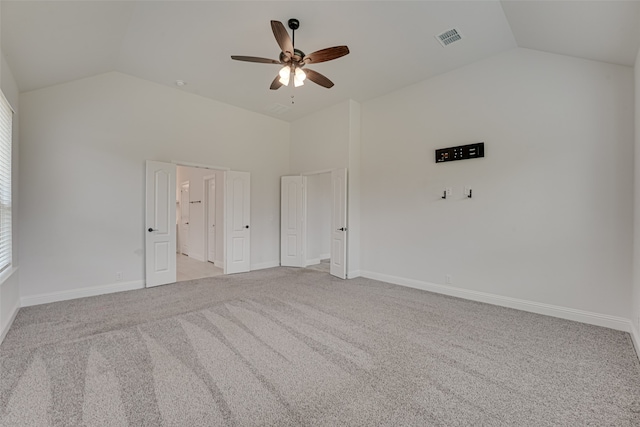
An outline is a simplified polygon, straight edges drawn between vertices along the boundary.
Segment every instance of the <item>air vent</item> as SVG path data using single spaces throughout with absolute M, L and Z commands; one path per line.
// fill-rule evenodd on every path
M 276 103 L 266 107 L 265 110 L 269 112 L 274 114 L 281 115 L 289 111 L 292 108 L 285 105 L 277 103 Z
M 436 38 L 444 48 L 449 45 L 462 39 L 462 34 L 458 30 L 454 28 L 446 31 L 436 36 Z

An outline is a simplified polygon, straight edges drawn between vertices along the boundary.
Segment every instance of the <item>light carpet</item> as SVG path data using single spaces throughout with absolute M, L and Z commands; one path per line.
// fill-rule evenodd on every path
M 218 277 L 21 309 L 0 350 L 0 417 L 4 426 L 343 426 L 640 426 L 640 366 L 627 333 L 440 295 L 361 278 L 343 281 L 310 269 L 276 268 L 249 273 Z

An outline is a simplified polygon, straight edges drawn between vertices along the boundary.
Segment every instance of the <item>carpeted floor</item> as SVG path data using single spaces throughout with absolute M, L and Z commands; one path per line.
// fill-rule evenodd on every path
M 627 333 L 409 289 L 367 279 L 340 280 L 311 269 L 277 268 L 248 273 L 210 278 L 147 289 L 21 309 L 0 350 L 0 417 L 4 426 L 246 426 L 261 425 L 284 426 L 636 426 L 640 425 L 640 366 Z

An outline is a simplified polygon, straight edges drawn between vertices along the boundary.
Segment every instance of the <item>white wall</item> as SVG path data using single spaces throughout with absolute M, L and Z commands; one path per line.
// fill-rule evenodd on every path
M 361 138 L 361 104 L 351 100 L 349 103 L 349 144 L 348 151 L 349 155 L 348 172 L 348 245 L 347 251 L 348 255 L 348 278 L 360 277 L 361 273 L 361 217 L 362 213 L 361 208 L 361 147 L 362 143 Z
M 77 296 L 79 287 L 98 291 L 114 284 L 116 272 L 124 272 L 124 282 L 137 286 L 144 279 L 144 163 L 146 159 L 161 161 L 176 160 L 203 164 L 224 165 L 231 169 L 252 172 L 251 212 L 252 238 L 252 268 L 277 265 L 279 258 L 279 177 L 287 173 L 289 165 L 289 124 L 281 121 L 167 87 L 114 72 L 21 94 L 21 172 L 20 176 L 21 294 L 24 303 L 36 303 L 48 299 Z
M 331 187 L 331 173 L 322 173 L 307 176 L 307 237 L 306 260 L 308 264 L 311 262 L 316 263 L 328 256 L 330 252 L 331 232 L 331 208 L 332 204 Z
M 347 168 L 349 159 L 349 101 L 346 101 L 300 119 L 291 123 L 290 174 L 296 174 L 339 168 Z
M 10 68 L 4 57 L 0 51 L 0 87 L 7 100 L 14 109 L 13 125 L 12 168 L 12 247 L 13 251 L 12 258 L 13 269 L 0 274 L 0 344 L 6 334 L 20 306 L 19 301 L 19 261 L 18 252 L 19 240 L 18 232 L 19 217 L 18 213 L 19 197 L 18 185 L 19 137 L 19 99 L 18 88 Z
M 207 250 L 205 237 L 206 231 L 206 220 L 205 213 L 206 188 L 204 184 L 204 177 L 215 175 L 216 183 L 216 244 L 215 251 L 216 265 L 222 268 L 223 254 L 223 216 L 224 212 L 223 171 L 200 168 L 177 166 L 177 189 L 179 201 L 180 184 L 185 181 L 189 181 L 190 185 L 189 191 L 191 202 L 199 201 L 202 203 L 190 203 L 189 220 L 189 256 L 200 261 L 206 261 Z M 221 166 L 223 165 L 214 164 L 210 166 Z
M 633 70 L 626 67 L 522 49 L 515 49 L 362 104 L 362 265 L 367 275 L 420 284 L 443 284 L 447 273 L 451 275 L 454 288 L 630 319 L 633 187 Z M 441 164 L 434 163 L 434 149 L 485 141 L 486 158 Z M 441 200 L 444 186 L 454 187 L 453 198 Z M 473 186 L 473 200 L 461 195 L 465 185 Z

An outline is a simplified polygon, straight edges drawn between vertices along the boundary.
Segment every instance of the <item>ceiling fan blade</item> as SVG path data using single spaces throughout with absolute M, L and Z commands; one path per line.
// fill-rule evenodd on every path
M 289 58 L 293 56 L 294 50 L 293 44 L 289 35 L 283 24 L 279 21 L 272 20 L 271 23 L 272 30 L 276 40 L 283 53 L 285 53 Z
M 317 84 L 326 88 L 330 88 L 334 86 L 333 82 L 323 75 L 313 70 L 305 68 L 304 71 L 306 75 L 307 79 Z
M 303 61 L 307 64 L 313 63 L 312 64 L 329 61 L 335 59 L 339 58 L 348 54 L 349 50 L 347 46 L 336 46 L 317 51 L 305 56 Z
M 250 62 L 260 63 L 281 64 L 281 62 L 273 59 L 249 56 L 242 56 L 232 55 L 231 58 L 235 60 Z
M 279 88 L 284 85 L 278 80 L 280 80 L 280 76 L 278 75 L 277 74 L 275 78 L 272 82 L 270 88 L 271 90 L 275 90 L 279 89 Z

